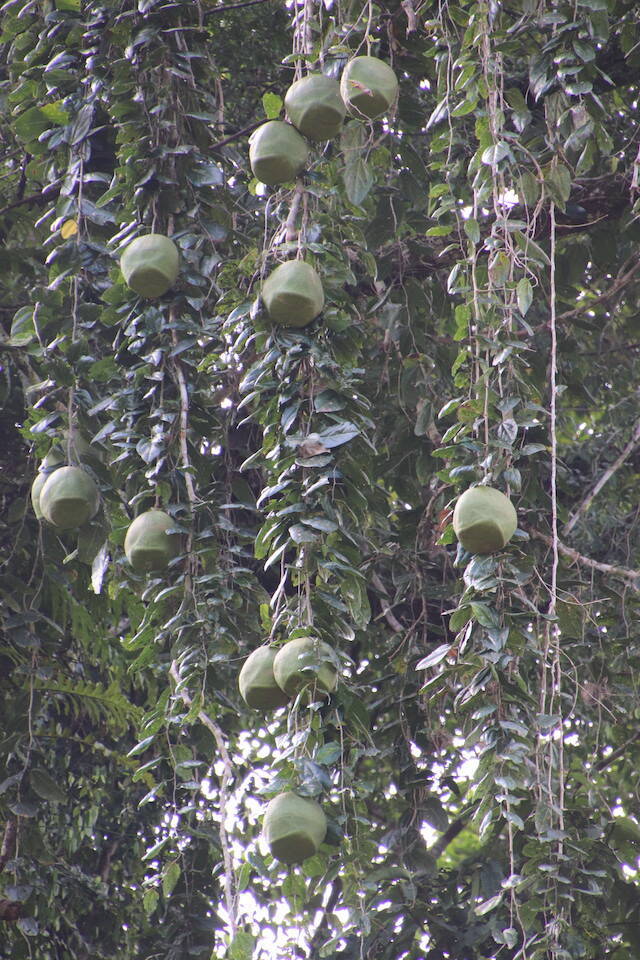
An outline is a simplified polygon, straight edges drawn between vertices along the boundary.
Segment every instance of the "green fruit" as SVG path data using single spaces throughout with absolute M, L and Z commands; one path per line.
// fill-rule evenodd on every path
M 120 265 L 125 281 L 130 288 L 143 297 L 150 298 L 160 297 L 172 287 L 179 275 L 179 250 L 170 238 L 159 234 L 150 234 L 135 239 L 127 246 L 121 258 Z
M 398 91 L 398 83 L 395 73 L 386 62 L 370 56 L 361 56 L 353 59 L 346 66 L 341 77 L 340 92 L 350 114 L 358 119 L 373 120 L 386 113 L 394 102 Z
M 45 483 L 48 478 L 48 474 L 42 473 L 38 473 L 31 486 L 31 501 L 35 515 L 38 520 L 42 519 L 43 515 L 40 506 L 40 494 Z
M 240 692 L 247 705 L 255 709 L 268 710 L 279 708 L 287 704 L 290 698 L 279 686 L 276 682 L 273 671 L 273 662 L 277 651 L 271 646 L 263 646 L 253 651 L 246 660 L 239 674 L 239 686 Z
M 340 93 L 340 85 L 336 80 L 321 74 L 311 74 L 291 84 L 285 96 L 285 107 L 291 123 L 305 136 L 312 140 L 317 141 L 332 139 L 339 134 L 346 112 L 346 108 Z
M 469 489 L 460 496 L 455 507 L 453 517 L 453 526 L 457 537 L 464 549 L 477 554 L 487 554 L 500 550 L 509 542 L 517 527 L 517 514 L 509 498 L 497 489 L 485 486 L 477 486 Z
M 273 671 L 276 682 L 289 696 L 293 697 L 306 686 L 313 686 L 316 692 L 328 694 L 335 690 L 338 680 L 338 671 L 334 663 L 335 656 L 331 647 L 322 641 L 307 637 L 292 639 L 278 650 L 273 663 Z
M 180 536 L 176 533 L 167 533 L 177 525 L 170 516 L 161 510 L 153 509 L 138 516 L 128 528 L 124 544 L 125 553 L 130 564 L 138 572 L 145 572 L 165 569 L 172 559 L 180 554 Z
M 263 285 L 262 295 L 269 317 L 274 321 L 288 327 L 304 327 L 320 314 L 324 305 L 324 294 L 320 277 L 312 266 L 301 260 L 289 260 L 279 265 L 267 278 Z
M 264 124 L 254 131 L 249 140 L 250 147 L 249 156 L 251 168 L 255 177 L 266 185 L 276 185 L 294 180 L 305 167 L 308 159 L 308 148 L 306 142 L 294 127 L 287 123 L 274 120 Z
M 279 861 L 289 864 L 297 864 L 314 855 L 318 850 L 325 838 L 327 829 L 326 817 L 321 807 L 315 800 L 303 798 L 292 792 L 287 792 L 272 799 L 266 809 L 263 821 L 263 835 L 269 846 L 272 856 Z
M 59 468 L 48 476 L 40 492 L 39 505 L 45 520 L 60 529 L 72 529 L 80 527 L 97 513 L 100 502 L 100 496 L 98 488 L 91 476 L 82 468 L 74 466 L 65 466 Z

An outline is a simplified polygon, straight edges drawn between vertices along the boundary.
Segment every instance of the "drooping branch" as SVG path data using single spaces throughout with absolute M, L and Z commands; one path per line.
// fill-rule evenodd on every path
M 608 289 L 591 299 L 582 301 L 579 306 L 569 311 L 562 313 L 558 318 L 559 321 L 564 321 L 583 314 L 598 304 L 609 300 L 620 292 L 633 278 L 640 269 L 640 261 L 635 256 L 632 261 L 630 260 L 625 263 L 620 270 L 616 278 Z
M 594 560 L 569 547 L 562 542 L 558 541 L 558 550 L 560 554 L 577 563 L 605 574 L 625 580 L 635 591 L 640 592 L 640 570 L 635 570 Z M 534 528 L 530 528 L 528 532 L 532 537 L 542 541 L 552 548 L 553 544 L 552 537 Z
M 241 8 L 267 3 L 273 2 L 273 0 L 240 0 L 240 2 L 229 4 L 224 4 L 211 7 L 204 11 L 205 18 L 211 16 L 217 15 L 226 12 Z
M 595 769 L 599 772 L 604 770 L 618 760 L 624 757 L 630 745 L 640 739 L 640 730 L 622 745 L 607 756 L 595 764 Z
M 637 420 L 631 438 L 614 462 L 610 466 L 586 495 L 580 503 L 563 528 L 563 536 L 569 534 L 580 518 L 590 507 L 593 500 L 640 443 L 640 420 Z
M 219 149 L 228 144 L 240 139 L 260 126 L 265 122 L 263 118 L 241 129 L 219 141 L 211 145 L 210 150 Z
M 405 629 L 392 612 L 391 608 L 386 600 L 381 599 L 382 614 L 391 628 L 397 633 L 403 633 Z M 373 573 L 371 579 L 372 586 L 384 596 L 388 596 L 388 592 L 378 574 Z
M 36 204 L 44 202 L 50 198 L 55 197 L 59 194 L 63 182 L 59 180 L 44 188 L 38 192 L 16 200 L 0 209 L 0 216 L 20 206 L 31 204 Z

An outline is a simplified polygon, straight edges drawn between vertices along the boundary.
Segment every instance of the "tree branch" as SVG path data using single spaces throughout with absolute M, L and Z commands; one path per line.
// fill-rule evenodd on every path
M 246 134 L 251 132 L 261 126 L 266 122 L 266 119 L 262 119 L 237 131 L 233 134 L 216 143 L 212 144 L 210 149 L 218 149 L 240 138 Z
M 613 763 L 624 756 L 629 746 L 640 738 L 640 730 L 622 745 L 606 757 L 595 764 L 595 770 L 601 772 Z
M 640 592 L 640 571 L 632 570 L 631 569 L 597 561 L 590 558 L 567 546 L 563 542 L 558 542 L 558 549 L 561 554 L 579 564 L 596 570 L 606 575 L 614 576 L 627 581 L 635 591 Z M 553 543 L 552 537 L 531 527 L 528 533 L 534 538 L 540 540 L 551 547 Z
M 634 276 L 640 269 L 640 260 L 634 257 L 632 265 L 627 269 L 629 262 L 623 265 L 612 285 L 605 291 L 592 299 L 582 301 L 581 305 L 576 308 L 559 315 L 558 321 L 563 321 L 580 315 L 594 306 L 615 296 Z
M 453 821 L 442 835 L 427 851 L 432 858 L 437 861 L 447 848 L 462 831 L 468 823 L 468 816 L 462 816 Z
M 0 921 L 11 923 L 20 919 L 23 913 L 23 904 L 19 902 L 6 899 L 0 899 Z
M 241 2 L 214 6 L 204 11 L 204 17 L 207 17 L 230 11 L 236 9 L 253 6 L 264 3 L 273 2 L 273 0 L 241 0 Z
M 0 209 L 0 216 L 17 207 L 32 203 L 41 203 L 54 196 L 59 194 L 61 187 L 61 181 L 57 181 L 38 192 L 14 201 Z
M 17 828 L 17 820 L 12 818 L 7 821 L 5 828 L 1 847 L 0 848 L 0 873 L 2 872 L 7 862 L 14 857 L 15 851 Z
M 605 485 L 628 458 L 640 442 L 640 418 L 634 426 L 631 438 L 614 462 L 610 466 L 602 475 L 593 487 L 582 500 L 563 528 L 563 536 L 568 535 L 580 518 L 589 508 L 593 500 Z
M 400 633 L 404 632 L 404 628 L 393 613 L 389 605 L 382 598 L 380 601 L 383 615 L 389 625 L 396 633 Z M 376 573 L 372 573 L 371 582 L 375 589 L 384 595 L 388 595 L 387 591 L 380 577 Z

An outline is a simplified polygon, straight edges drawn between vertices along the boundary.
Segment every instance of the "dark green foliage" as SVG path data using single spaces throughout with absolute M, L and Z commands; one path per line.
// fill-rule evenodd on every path
M 89 0 L 9 1 L 0 13 L 0 493 L 0 958 L 50 960 L 270 960 L 274 956 L 423 960 L 634 960 L 640 952 L 636 866 L 638 803 L 638 416 L 638 141 L 639 9 L 634 0 L 372 5 L 299 6 L 295 31 L 287 5 Z M 280 118 L 293 77 L 321 67 L 336 80 L 351 57 L 371 52 L 401 80 L 396 113 L 387 121 L 346 120 L 338 140 L 313 144 L 299 185 L 259 188 L 248 162 L 248 137 L 262 122 Z M 340 654 L 341 681 L 329 700 L 299 695 L 276 719 L 248 709 L 237 690 L 241 663 L 267 639 L 277 648 L 311 634 Z M 501 554 L 471 557 L 456 547 L 450 512 L 461 492 L 483 479 L 510 494 L 520 527 Z M 262 811 L 270 799 L 290 791 L 319 802 L 328 819 L 325 844 L 299 867 L 281 867 L 260 840 Z M 61 532 L 37 520 L 29 504 L 32 480 L 64 463 L 79 464 L 100 488 L 101 510 L 79 530 Z M 260 304 L 263 282 L 278 263 L 301 255 L 321 276 L 325 309 L 303 329 L 277 327 Z M 119 258 L 135 236 L 155 231 L 179 248 L 180 278 L 159 300 L 140 299 L 121 278 Z M 165 504 L 180 547 L 167 570 L 137 574 L 125 560 L 124 539 L 133 518 Z M 560 544 L 554 557 L 554 503 Z

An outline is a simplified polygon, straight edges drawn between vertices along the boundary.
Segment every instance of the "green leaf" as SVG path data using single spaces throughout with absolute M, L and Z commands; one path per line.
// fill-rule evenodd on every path
M 166 865 L 163 875 L 162 884 L 163 895 L 167 898 L 171 895 L 181 875 L 181 867 L 177 861 L 173 861 Z
M 482 162 L 486 165 L 493 165 L 498 163 L 503 159 L 507 157 L 513 159 L 513 155 L 509 146 L 506 142 L 500 140 L 499 142 L 486 148 L 482 154 Z
M 66 793 L 60 786 L 58 782 L 54 781 L 46 771 L 40 768 L 34 768 L 30 770 L 29 779 L 31 787 L 36 794 L 43 799 L 57 803 L 66 802 L 68 798 Z
M 238 931 L 235 935 L 233 940 L 229 948 L 229 960 L 252 960 L 255 947 L 255 938 L 251 933 L 244 931 Z
M 316 534 L 301 524 L 295 524 L 289 527 L 289 535 L 296 544 L 310 543 L 315 542 L 318 538 Z
M 528 171 L 524 171 L 517 180 L 517 189 L 519 197 L 521 203 L 529 207 L 534 207 L 538 201 L 540 194 L 540 186 L 538 181 L 534 175 Z
M 451 652 L 453 645 L 449 643 L 446 643 L 439 646 L 427 656 L 419 660 L 415 668 L 416 670 L 427 669 L 439 663 Z M 453 626 L 452 624 L 452 629 L 457 629 Z
M 469 239 L 475 244 L 479 243 L 481 237 L 479 224 L 474 218 L 470 218 L 463 221 L 463 223 L 465 232 Z
M 143 898 L 143 908 L 147 916 L 149 916 L 155 912 L 159 901 L 159 892 L 154 888 L 148 888 L 145 892 Z
M 316 763 L 330 766 L 337 762 L 341 755 L 342 751 L 340 744 L 336 742 L 328 742 L 319 748 L 316 753 L 314 758 Z
M 545 182 L 548 191 L 551 197 L 563 211 L 571 192 L 571 173 L 565 165 L 561 164 L 556 164 L 546 171 Z
M 262 99 L 263 109 L 268 120 L 272 120 L 278 118 L 283 107 L 283 101 L 280 96 L 272 92 L 268 91 L 263 94 Z
M 152 735 L 145 738 L 132 748 L 127 754 L 128 757 L 133 757 L 138 755 L 144 752 L 151 744 L 155 740 L 155 735 Z
M 374 178 L 370 168 L 366 161 L 362 157 L 356 156 L 348 160 L 345 165 L 343 176 L 346 194 L 349 202 L 356 206 L 360 206 L 373 186 Z
M 473 601 L 470 605 L 473 616 L 482 626 L 489 627 L 495 627 L 499 625 L 499 620 L 495 611 L 484 603 Z
M 341 592 L 345 602 L 356 626 L 363 630 L 367 625 L 371 618 L 371 610 L 365 585 L 359 577 L 347 575 L 343 579 L 341 585 Z
M 422 810 L 425 820 L 436 830 L 443 832 L 449 827 L 449 817 L 440 800 L 434 794 L 425 798 L 423 802 Z
M 438 419 L 442 419 L 449 414 L 454 412 L 458 408 L 465 398 L 463 397 L 456 397 L 458 398 L 453 398 L 445 403 L 438 413 Z
M 330 449 L 345 444 L 360 434 L 360 430 L 353 422 L 343 421 L 335 426 L 324 429 L 317 434 L 320 442 L 326 447 Z
M 523 251 L 525 255 L 540 264 L 546 266 L 550 266 L 550 261 L 548 256 L 542 248 L 529 237 L 524 235 L 520 230 L 514 231 L 514 236 L 518 245 Z
M 33 307 L 29 305 L 21 308 L 15 313 L 12 322 L 8 344 L 15 347 L 25 346 L 33 341 L 36 336 L 33 318 L 34 312 Z
M 573 48 L 578 57 L 584 62 L 590 62 L 594 60 L 596 56 L 596 52 L 593 46 L 579 39 L 573 39 L 572 44 Z
M 249 884 L 253 870 L 251 864 L 245 861 L 241 866 L 237 872 L 236 881 L 236 887 L 239 893 L 247 888 Z
M 501 892 L 484 901 L 475 907 L 474 911 L 477 916 L 483 916 L 501 904 L 504 894 Z
M 522 315 L 525 316 L 531 305 L 533 298 L 533 288 L 528 278 L 524 277 L 518 282 L 517 289 L 517 295 L 518 307 Z
M 188 177 L 189 181 L 195 186 L 221 186 L 224 182 L 224 175 L 220 167 L 216 163 L 211 162 L 199 164 L 189 172 Z
M 30 142 L 38 139 L 40 135 L 50 128 L 51 123 L 44 115 L 39 108 L 34 106 L 23 112 L 13 123 L 13 128 L 18 137 L 25 142 Z

